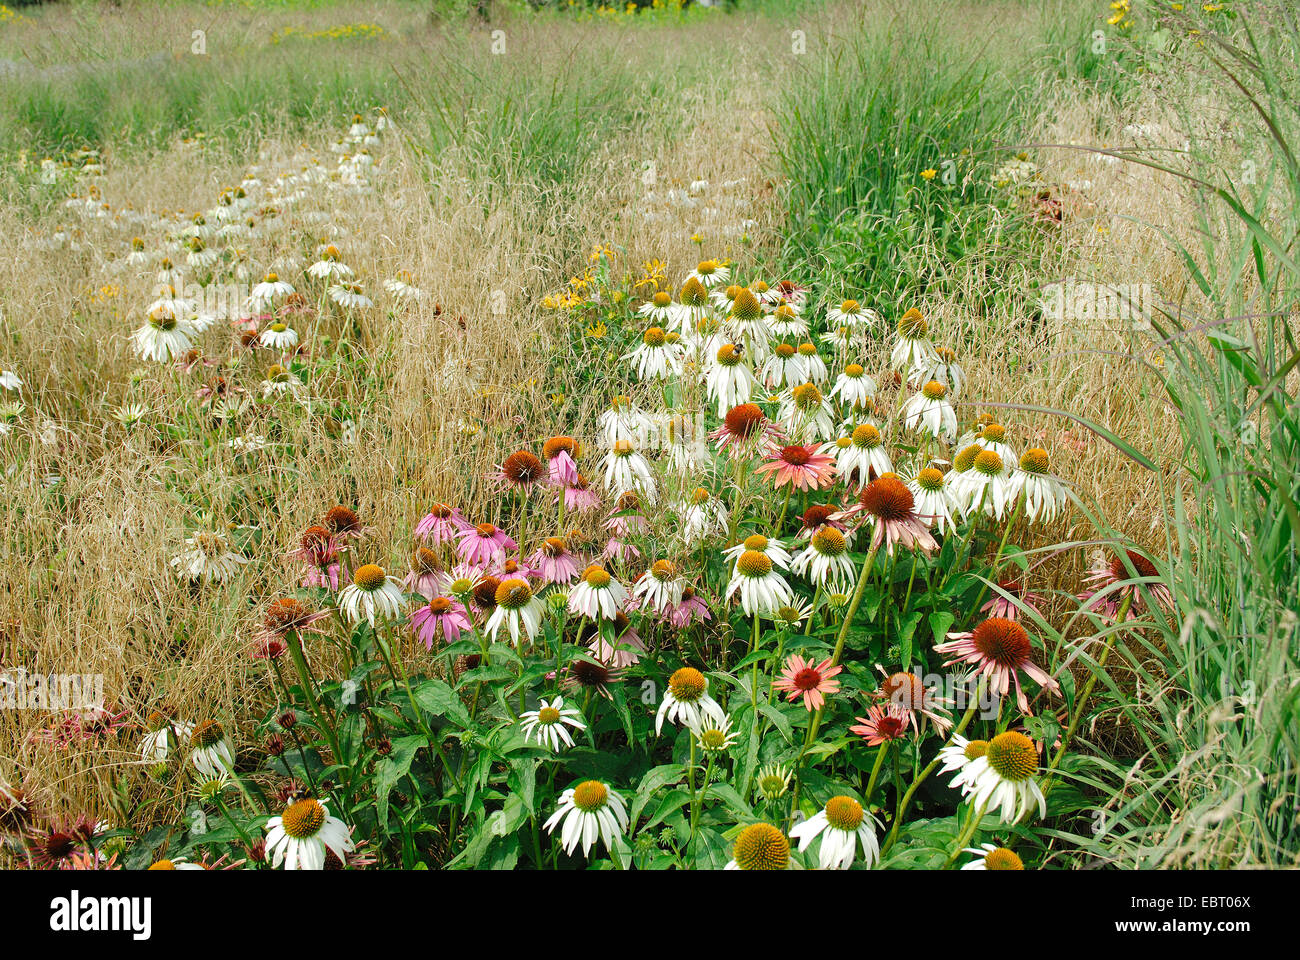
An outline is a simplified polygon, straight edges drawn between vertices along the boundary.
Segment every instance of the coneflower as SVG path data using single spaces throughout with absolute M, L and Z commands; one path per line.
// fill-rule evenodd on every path
M 883 546 L 888 554 L 892 554 L 896 545 L 900 544 L 911 549 L 931 553 L 939 547 L 929 531 L 929 523 L 914 509 L 915 501 L 910 489 L 896 476 L 888 475 L 873 480 L 863 489 L 852 506 L 838 515 L 837 519 L 846 520 L 861 515 L 873 528 L 871 546 L 874 551 Z
M 780 436 L 780 428 L 767 419 L 758 404 L 744 403 L 727 410 L 720 427 L 708 435 L 708 439 L 716 441 L 719 454 L 725 453 L 732 459 L 748 459 L 755 456 L 767 456 L 777 449 L 777 441 Z
M 990 693 L 1000 698 L 1005 697 L 1011 686 L 1015 687 L 1017 703 L 1022 712 L 1029 712 L 1028 699 L 1021 685 L 1020 676 L 1022 672 L 1050 693 L 1060 694 L 1059 684 L 1045 671 L 1032 661 L 1032 643 L 1025 629 L 1017 621 L 991 616 L 969 632 L 948 633 L 948 642 L 934 645 L 935 652 L 954 655 L 944 665 L 963 663 L 971 666 L 970 679 L 987 678 Z

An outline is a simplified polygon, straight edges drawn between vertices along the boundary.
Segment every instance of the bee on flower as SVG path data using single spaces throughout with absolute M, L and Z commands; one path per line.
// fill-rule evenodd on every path
M 710 400 L 716 403 L 718 417 L 724 417 L 727 411 L 737 406 L 749 403 L 755 387 L 755 380 L 752 370 L 745 360 L 743 347 L 728 343 L 721 346 L 712 357 L 706 375 L 706 392 Z

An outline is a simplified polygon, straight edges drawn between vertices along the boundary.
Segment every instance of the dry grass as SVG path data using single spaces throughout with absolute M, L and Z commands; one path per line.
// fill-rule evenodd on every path
M 247 746 L 255 719 L 269 704 L 267 674 L 247 650 L 265 602 L 297 583 L 288 554 L 300 532 L 334 502 L 354 506 L 374 532 L 374 544 L 402 544 L 433 500 L 454 500 L 471 516 L 495 514 L 495 495 L 480 479 L 504 454 L 562 430 L 547 396 L 569 392 L 569 368 L 551 366 L 556 316 L 539 308 L 542 297 L 585 268 L 589 249 L 608 242 L 629 270 L 656 256 L 679 268 L 699 258 L 690 236 L 723 225 L 704 211 L 656 204 L 654 219 L 645 216 L 643 169 L 655 161 L 660 195 L 698 179 L 746 181 L 732 189 L 737 209 L 762 222 L 749 232 L 759 241 L 778 213 L 766 182 L 764 109 L 755 64 L 738 59 L 726 89 L 716 84 L 647 111 L 641 124 L 611 139 L 563 193 L 538 184 L 521 168 L 507 182 L 486 182 L 473 142 L 429 160 L 394 136 L 383 149 L 375 194 L 331 196 L 329 206 L 348 260 L 376 297 L 380 280 L 408 269 L 431 295 L 408 311 L 372 310 L 354 336 L 363 350 L 314 382 L 314 391 L 349 404 L 357 424 L 354 443 L 342 442 L 337 417 L 300 418 L 277 424 L 274 410 L 259 411 L 239 428 L 282 441 L 248 459 L 207 444 L 195 425 L 193 392 L 214 370 L 183 374 L 137 363 L 127 341 L 154 287 L 151 271 L 123 271 L 110 260 L 131 237 L 108 221 L 89 221 L 76 249 L 47 250 L 39 244 L 66 216 L 62 209 L 35 223 L 26 204 L 0 209 L 0 232 L 15 240 L 0 265 L 5 362 L 25 378 L 24 459 L 9 455 L 9 507 L 3 515 L 4 589 L 0 593 L 0 620 L 10 625 L 3 662 L 37 672 L 103 674 L 108 698 L 138 724 L 156 704 L 237 724 L 237 740 Z M 37 711 L 6 711 L 0 721 L 0 778 L 36 789 L 47 810 L 82 811 L 140 827 L 171 815 L 161 788 L 135 763 L 137 733 L 56 749 L 28 738 L 50 718 Z M 180 145 L 159 154 L 110 160 L 101 184 L 106 203 L 148 211 L 206 210 L 222 187 L 237 184 L 245 168 L 215 152 Z M 188 589 L 168 566 L 189 528 L 230 524 L 251 527 L 248 568 L 220 591 Z M 550 27 L 551 32 L 511 37 L 537 51 L 550 70 L 579 48 L 616 48 L 646 69 L 655 55 L 590 26 Z M 322 158 L 347 117 L 332 117 L 307 137 L 273 136 L 264 141 L 257 164 L 266 172 Z M 148 405 L 147 426 L 126 432 L 110 414 L 125 401 Z M 248 355 L 228 378 L 255 392 L 266 360 Z M 698 54 L 721 55 L 754 25 L 738 19 Z M 346 332 L 330 317 L 306 333 L 309 343 Z M 280 250 L 250 252 L 258 275 Z M 746 248 L 712 242 L 717 255 L 746 257 Z M 316 228 L 299 221 L 283 236 L 306 239 Z M 398 570 L 405 556 L 372 557 Z M 42 477 L 62 478 L 55 491 L 44 491 Z M 750 123 L 729 123 L 739 107 Z M 187 436 L 167 436 L 173 423 Z

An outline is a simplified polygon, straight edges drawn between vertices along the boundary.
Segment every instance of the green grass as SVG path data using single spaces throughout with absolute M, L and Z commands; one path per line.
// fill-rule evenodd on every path
M 1075 5 L 1055 3 L 1008 23 L 958 23 L 928 14 L 900 15 L 885 23 L 869 22 L 832 45 L 790 85 L 779 110 L 787 125 L 778 140 L 782 170 L 789 179 L 784 259 L 790 272 L 822 276 L 890 308 L 922 295 L 957 263 L 976 250 L 986 261 L 997 246 L 1003 248 L 989 264 L 988 296 L 998 295 L 998 275 L 1014 271 L 1018 251 L 1014 236 L 999 236 L 999 244 L 989 243 L 990 231 L 1001 234 L 1007 221 L 1006 192 L 992 185 L 992 173 L 1015 154 L 1009 145 L 1024 141 L 1037 93 L 1049 82 L 1110 83 L 1117 72 L 1089 49 L 1090 16 Z

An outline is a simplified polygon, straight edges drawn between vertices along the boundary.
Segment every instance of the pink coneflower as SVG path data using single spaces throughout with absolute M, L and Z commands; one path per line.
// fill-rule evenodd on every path
M 468 522 L 464 519 L 459 510 L 442 503 L 435 503 L 429 513 L 418 522 L 414 531 L 415 537 L 424 539 L 431 547 L 437 547 L 444 543 L 454 542 L 458 535 L 469 526 Z
M 482 567 L 488 566 L 500 555 L 518 548 L 516 542 L 491 523 L 482 523 L 462 530 L 459 534 L 457 549 L 461 559 L 470 564 Z
M 707 605 L 697 594 L 692 587 L 684 587 L 681 599 L 676 606 L 669 611 L 668 620 L 671 626 L 677 629 L 682 629 L 697 621 L 703 622 L 712 618 Z
M 548 475 L 546 467 L 537 456 L 528 451 L 517 451 L 506 458 L 488 478 L 505 488 L 526 492 Z
M 617 560 L 623 562 L 630 562 L 639 560 L 642 555 L 640 550 L 632 543 L 615 538 L 610 538 L 601 554 L 601 559 Z
M 570 436 L 556 436 L 548 439 L 543 445 L 543 457 L 546 461 L 548 475 L 554 484 L 567 487 L 575 484 L 580 477 L 576 462 L 578 447 L 577 442 Z
M 777 449 L 777 441 L 781 434 L 780 428 L 766 417 L 758 405 L 751 403 L 745 403 L 734 407 L 727 413 L 720 427 L 708 435 L 709 439 L 718 441 L 717 448 L 719 453 L 725 453 L 733 459 L 769 455 Z
M 1147 609 L 1142 591 L 1147 591 L 1161 607 L 1171 611 L 1176 605 L 1169 586 L 1163 582 L 1150 582 L 1161 580 L 1161 574 L 1150 560 L 1136 551 L 1124 549 L 1128 562 L 1136 573 L 1137 579 L 1130 575 L 1128 566 L 1120 555 L 1116 554 L 1108 561 L 1100 559 L 1083 582 L 1092 588 L 1078 594 L 1084 609 L 1113 620 L 1125 598 L 1131 598 L 1126 619 L 1134 619 Z
M 470 629 L 471 624 L 464 607 L 459 602 L 444 596 L 434 596 L 428 604 L 420 607 L 410 615 L 409 622 L 417 637 L 425 643 L 426 649 L 430 650 L 440 631 L 448 645 L 458 641 L 463 630 Z
M 774 682 L 774 687 L 789 694 L 789 701 L 794 702 L 802 697 L 806 710 L 813 711 L 819 709 L 824 705 L 825 695 L 837 693 L 840 681 L 831 679 L 843 670 L 841 666 L 832 666 L 830 657 L 817 664 L 796 654 L 787 658 L 781 677 Z
M 428 599 L 435 596 L 440 586 L 441 580 L 442 564 L 434 551 L 424 547 L 418 547 L 412 553 L 409 572 L 402 582 L 409 591 L 418 593 Z
M 329 617 L 332 613 L 329 609 L 317 611 L 303 601 L 292 597 L 283 597 L 272 602 L 267 606 L 264 616 L 262 629 L 254 638 L 254 657 L 275 659 L 282 655 L 287 648 L 286 636 L 290 633 L 324 633 L 325 629 L 314 625 L 319 621 Z
M 980 612 L 988 616 L 1016 620 L 1022 609 L 1041 616 L 1041 612 L 1037 604 L 1043 602 L 1043 596 L 1027 591 L 1021 581 L 1014 579 L 1004 579 L 997 582 L 998 588 L 1011 596 L 996 595 L 987 600 L 980 608 Z
M 631 627 L 629 618 L 621 610 L 612 621 L 613 644 L 608 643 L 602 635 L 596 622 L 588 622 L 579 632 L 578 639 L 580 643 L 590 635 L 591 638 L 587 645 L 594 659 L 618 669 L 629 667 L 638 663 L 646 648 L 637 631 Z
M 622 679 L 622 671 L 605 662 L 592 658 L 578 657 L 571 661 L 562 685 L 569 690 L 593 691 L 607 699 L 613 699 L 608 685 Z
M 830 486 L 835 475 L 834 457 L 817 453 L 818 444 L 808 446 L 794 445 L 784 447 L 770 460 L 757 467 L 756 472 L 770 474 L 774 487 L 779 488 L 789 485 L 793 489 L 811 491 Z
M 551 584 L 569 584 L 580 574 L 577 557 L 569 551 L 567 541 L 559 536 L 546 539 L 538 550 L 527 559 L 535 570 L 537 577 Z
M 949 642 L 935 645 L 934 650 L 939 653 L 950 653 L 956 655 L 944 664 L 965 663 L 972 665 L 971 680 L 980 675 L 988 679 L 990 692 L 1000 698 L 1005 696 L 1014 682 L 1018 706 L 1022 712 L 1028 713 L 1028 700 L 1022 688 L 1019 675 L 1022 671 L 1046 690 L 1059 694 L 1059 685 L 1050 675 L 1031 661 L 1032 643 L 1024 628 L 1015 620 L 993 617 L 982 622 L 971 632 L 948 633 Z
M 641 500 L 637 493 L 628 490 L 619 497 L 613 510 L 605 522 L 605 527 L 613 537 L 621 539 L 644 531 L 645 519 L 641 512 Z
M 815 504 L 808 507 L 801 516 L 801 526 L 797 536 L 802 539 L 810 538 L 824 527 L 829 526 L 843 533 L 847 531 L 847 525 L 837 518 L 840 513 L 840 508 L 830 504 Z
M 860 725 L 849 726 L 849 731 L 864 738 L 868 746 L 879 746 L 884 743 L 903 738 L 911 724 L 909 711 L 893 703 L 886 705 L 877 704 L 869 708 L 867 717 L 856 717 Z
M 873 480 L 862 490 L 853 506 L 837 515 L 836 519 L 845 520 L 859 514 L 865 514 L 866 520 L 873 525 L 872 548 L 877 550 L 882 544 L 890 555 L 897 544 L 929 553 L 937 549 L 938 545 L 929 531 L 929 523 L 915 511 L 913 495 L 905 483 L 896 476 L 886 475 Z
M 342 505 L 336 505 L 328 510 L 322 519 L 322 523 L 338 540 L 358 539 L 369 532 L 369 528 L 363 526 L 356 512 L 350 508 Z
M 570 484 L 564 487 L 560 494 L 563 498 L 565 511 L 576 513 L 583 513 L 597 508 L 601 502 L 600 495 L 596 490 L 592 489 L 588 480 L 579 473 Z
M 921 676 L 907 670 L 891 674 L 882 667 L 877 666 L 884 678 L 872 696 L 887 701 L 905 712 L 911 726 L 919 733 L 924 720 L 930 721 L 941 736 L 953 725 L 946 708 L 953 706 L 953 700 L 940 696 L 937 687 L 927 687 Z M 924 719 L 920 722 L 916 721 L 918 715 Z
M 338 539 L 325 527 L 320 525 L 313 525 L 302 533 L 298 546 L 292 555 L 303 561 L 308 568 L 301 586 L 308 587 L 323 587 L 335 591 L 339 590 L 340 565 L 338 561 L 339 551 Z

